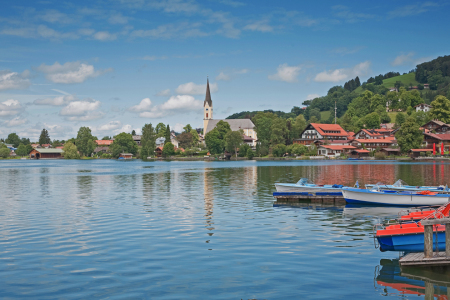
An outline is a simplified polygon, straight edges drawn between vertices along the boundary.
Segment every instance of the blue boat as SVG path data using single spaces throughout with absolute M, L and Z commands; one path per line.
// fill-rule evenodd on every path
M 380 236 L 377 236 L 378 244 L 379 242 L 380 251 L 394 251 L 417 252 L 424 252 L 424 236 L 423 231 L 422 233 L 410 234 L 404 234 Z M 445 231 L 439 231 L 437 234 L 437 243 L 436 241 L 436 233 L 434 236 L 433 250 L 437 251 L 436 243 L 438 246 L 439 251 L 445 251 Z
M 330 193 L 339 193 L 339 195 L 342 195 L 342 191 L 343 185 L 333 184 L 335 185 L 318 185 L 313 183 L 306 178 L 301 178 L 298 182 L 294 184 L 290 183 L 276 183 L 275 185 L 277 192 L 281 192 L 302 193 L 302 192 L 311 193 L 323 192 Z

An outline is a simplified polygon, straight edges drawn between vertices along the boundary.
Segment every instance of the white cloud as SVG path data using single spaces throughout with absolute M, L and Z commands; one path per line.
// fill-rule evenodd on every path
M 128 22 L 128 18 L 124 16 L 120 13 L 116 13 L 118 14 L 111 15 L 109 19 L 108 20 L 110 24 L 126 24 Z
M 169 24 L 161 25 L 156 28 L 148 30 L 136 30 L 130 33 L 132 37 L 138 37 L 145 38 L 145 37 L 166 39 L 175 38 L 182 38 L 203 37 L 209 34 L 199 30 L 202 24 L 198 22 L 194 23 L 183 22 L 179 24 Z
M 371 65 L 370 61 L 365 61 L 354 66 L 353 68 L 345 69 L 344 68 L 340 69 L 331 70 L 322 72 L 317 74 L 314 80 L 318 82 L 338 82 L 342 81 L 359 76 L 364 76 L 370 72 L 370 65 Z
M 316 94 L 308 94 L 306 98 L 306 100 L 310 100 L 320 97 L 320 95 Z
M 162 60 L 167 59 L 167 56 L 152 56 L 146 55 L 148 56 L 145 56 L 139 59 L 151 61 L 159 60 Z
M 70 103 L 60 111 L 60 115 L 67 116 L 76 116 L 85 115 L 87 112 L 96 110 L 100 107 L 101 103 L 102 102 L 94 100 L 92 101 L 81 100 L 79 101 L 74 101 Z
M 157 93 L 156 96 L 170 96 L 171 94 L 171 93 L 170 89 L 164 89 L 166 90 L 162 90 Z
M 176 123 L 176 124 L 173 128 L 174 131 L 177 132 L 182 132 L 184 131 L 183 127 L 186 126 L 180 123 Z
M 243 69 L 235 71 L 236 74 L 245 74 L 249 72 L 249 70 L 247 69 Z
M 52 65 L 47 65 L 43 64 L 36 69 L 46 74 L 46 78 L 51 81 L 55 83 L 62 83 L 66 84 L 75 83 L 83 83 L 86 79 L 96 77 L 107 72 L 113 71 L 112 69 L 100 70 L 95 70 L 93 65 L 90 65 L 78 61 L 74 62 L 67 62 L 62 65 L 56 62 Z
M 8 127 L 12 127 L 19 126 L 23 124 L 27 123 L 27 120 L 22 118 L 18 116 L 11 120 L 3 122 Z
M 10 99 L 0 103 L 0 117 L 11 116 L 17 115 L 23 112 L 24 108 L 18 100 Z
M 93 35 L 93 38 L 100 41 L 111 41 L 116 39 L 118 35 L 110 33 L 107 31 L 99 31 Z
M 403 6 L 396 9 L 392 11 L 388 12 L 388 18 L 392 18 L 405 17 L 412 16 L 420 14 L 427 12 L 431 9 L 440 6 L 436 3 L 428 1 L 425 2 Z
M 25 71 L 21 74 L 7 70 L 3 70 L 1 71 L 0 72 L 0 91 L 4 90 L 15 89 L 26 89 L 31 84 L 29 80 L 25 78 L 29 74 Z
M 277 68 L 277 73 L 272 75 L 267 76 L 271 80 L 276 80 L 288 82 L 295 82 L 297 81 L 297 77 L 302 67 L 298 66 L 288 66 L 286 63 L 281 65 Z
M 261 20 L 251 23 L 244 27 L 244 30 L 258 31 L 261 32 L 273 32 L 273 27 L 268 24 L 269 20 Z
M 179 85 L 176 89 L 177 94 L 190 95 L 194 95 L 205 94 L 206 90 L 206 84 L 201 85 L 203 84 L 198 85 L 192 82 L 187 83 Z M 210 92 L 213 93 L 218 91 L 218 87 L 217 83 L 212 83 L 214 84 L 210 84 Z
M 98 131 L 110 131 L 118 129 L 123 124 L 119 121 L 112 121 L 107 124 L 102 125 L 97 128 Z
M 392 66 L 397 66 L 411 63 L 413 58 L 414 54 L 415 53 L 411 52 L 407 54 L 402 54 L 396 57 L 391 63 Z
M 67 95 L 65 96 L 60 96 L 53 98 L 37 99 L 33 101 L 33 104 L 38 105 L 43 105 L 60 106 L 65 105 L 72 101 L 77 100 L 77 99 L 75 96 L 71 95 Z
M 219 72 L 221 73 L 215 78 L 218 82 L 220 80 L 227 81 L 231 80 L 231 77 L 230 76 L 223 73 L 223 72 Z
M 143 99 L 139 104 L 129 108 L 129 111 L 139 113 L 139 116 L 145 118 L 158 118 L 179 113 L 185 113 L 189 111 L 201 110 L 203 104 L 201 100 L 196 100 L 193 96 L 187 95 L 176 95 L 178 96 L 173 96 L 168 100 L 162 104 L 154 106 L 151 105 L 151 101 L 147 98 Z
M 149 99 L 151 98 L 143 98 L 145 99 L 141 100 L 140 104 L 130 107 L 128 110 L 132 112 L 139 112 L 148 111 L 151 109 L 152 101 Z

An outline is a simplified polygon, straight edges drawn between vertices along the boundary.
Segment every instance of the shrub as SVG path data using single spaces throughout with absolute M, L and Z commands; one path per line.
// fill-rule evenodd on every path
M 274 146 L 272 150 L 272 153 L 274 157 L 282 157 L 286 152 L 286 146 L 283 144 L 278 144 Z
M 0 151 L 0 157 L 4 158 L 8 158 L 10 155 L 11 150 L 8 148 L 1 148 Z
M 247 151 L 247 158 L 249 159 L 253 159 L 253 158 L 255 155 L 256 154 L 252 151 L 253 150 L 249 148 Z
M 110 159 L 112 157 L 111 154 L 107 153 L 103 153 L 101 156 L 101 158 L 106 159 Z
M 204 156 L 208 154 L 208 150 L 204 150 L 202 152 L 201 150 L 198 154 L 201 156 Z
M 239 148 L 238 152 L 239 152 L 238 156 L 240 157 L 244 157 L 246 156 L 248 151 L 250 148 L 250 146 L 249 145 L 244 143 L 239 146 Z
M 386 158 L 386 157 L 385 153 L 381 152 L 376 152 L 375 155 L 374 155 L 377 160 L 382 160 Z
M 420 152 L 420 156 L 425 156 L 425 152 Z

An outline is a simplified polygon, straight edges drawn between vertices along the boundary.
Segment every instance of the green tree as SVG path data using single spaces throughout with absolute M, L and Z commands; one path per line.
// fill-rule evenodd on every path
M 110 136 L 105 136 L 101 139 L 104 140 L 111 140 Z
M 308 151 L 308 147 L 304 145 L 298 144 L 293 144 L 293 146 L 291 152 L 293 154 L 299 155 L 303 155 L 307 153 Z
M 31 144 L 30 139 L 28 138 L 21 138 L 21 143 L 25 145 L 27 145 Z
M 244 143 L 239 146 L 239 157 L 243 157 L 247 156 L 247 153 L 250 148 L 251 150 L 251 147 L 247 144 Z
M 171 131 L 169 125 L 170 124 L 167 124 L 165 133 L 164 138 L 165 136 L 165 143 L 170 143 L 171 141 Z
M 380 113 L 380 122 L 383 123 L 390 123 L 391 121 L 391 119 L 389 115 L 385 112 L 384 111 L 381 115 Z
M 238 131 L 229 131 L 225 136 L 225 145 L 226 149 L 229 153 L 234 154 L 237 158 L 237 150 L 242 143 L 243 141 L 242 132 Z
M 222 120 L 217 123 L 215 129 L 216 127 L 219 133 L 219 138 L 223 140 L 224 139 L 226 134 L 231 131 L 230 124 Z
M 136 135 L 136 131 L 133 129 L 131 133 L 133 136 Z
M 278 118 L 273 119 L 271 129 L 271 145 L 276 145 L 281 143 L 285 144 L 287 138 L 286 138 L 288 134 L 288 131 L 285 120 L 277 117 Z
M 110 149 L 111 153 L 114 158 L 118 158 L 121 153 L 130 153 L 134 155 L 138 152 L 138 147 L 136 143 L 133 139 L 132 135 L 124 132 L 123 132 L 115 136 L 115 141 L 111 144 Z
M 386 95 L 386 99 L 390 109 L 398 109 L 399 103 L 398 99 L 399 100 L 397 92 L 393 92 L 388 92 Z
M 272 131 L 271 133 L 271 128 L 273 120 L 278 117 L 274 114 L 269 112 L 258 112 L 252 119 L 252 121 L 255 125 L 255 130 L 257 134 L 258 139 L 259 149 L 257 149 L 257 156 L 263 156 L 268 154 L 271 137 Z
M 192 144 L 196 146 L 197 146 L 200 140 L 197 130 L 193 129 L 192 128 L 190 132 L 192 136 Z
M 414 112 L 411 114 L 411 118 L 412 116 L 420 126 L 422 126 L 430 121 L 431 121 L 430 113 L 421 111 L 416 111 L 418 112 Z
M 142 146 L 141 150 L 140 157 L 145 160 L 148 157 L 154 155 L 154 151 L 156 148 L 156 133 L 151 123 L 149 124 L 145 124 L 142 128 L 141 146 Z
M 183 126 L 184 133 L 190 133 L 192 129 L 192 126 L 189 124 L 187 124 L 184 128 Z
M 167 157 L 175 154 L 174 145 L 170 142 L 166 142 L 164 146 L 162 152 L 163 157 Z
M 320 110 L 316 108 L 315 109 L 311 109 L 310 113 L 309 117 L 310 115 L 310 120 L 314 115 L 320 122 L 321 118 Z
M 431 119 L 436 119 L 443 122 L 448 123 L 450 122 L 450 100 L 449 100 L 444 96 L 440 95 L 435 98 L 435 99 L 431 104 L 432 108 L 430 112 L 430 115 Z
M 77 134 L 76 141 L 76 145 L 78 150 L 81 154 L 82 155 L 87 156 L 91 156 L 91 155 L 96 147 L 96 142 L 95 144 L 96 137 L 93 136 L 89 127 L 80 127 L 80 128 Z
M 212 155 L 219 154 L 223 153 L 223 141 L 224 140 L 220 139 L 220 134 L 217 128 L 214 128 L 214 129 L 208 132 L 205 136 L 205 144 L 209 151 Z
M 364 118 L 364 122 L 366 126 L 366 128 L 371 129 L 375 129 L 380 128 L 380 119 L 379 115 L 375 112 L 369 114 Z
M 20 138 L 19 137 L 16 133 L 10 133 L 5 141 L 6 144 L 12 144 L 14 148 L 17 148 L 21 142 Z
M 8 158 L 10 155 L 11 150 L 8 148 L 1 148 L 0 151 L 0 157 L 3 158 Z
M 48 131 L 44 128 L 41 132 L 39 139 L 39 144 L 41 145 L 46 144 L 50 144 L 51 142 L 51 141 Z
M 255 154 L 250 147 L 247 151 L 247 158 L 250 160 L 254 158 Z
M 415 149 L 420 148 L 423 140 L 423 134 L 420 128 L 419 124 L 417 124 L 415 119 L 409 116 L 395 135 L 399 146 L 402 152 L 402 153 L 406 153 L 411 149 Z
M 80 157 L 79 153 L 78 152 L 77 146 L 71 142 L 66 142 L 63 149 L 63 157 L 66 159 L 79 159 Z
M 26 156 L 28 154 L 27 149 L 27 147 L 23 144 L 21 143 L 18 147 L 16 151 L 14 152 L 19 156 Z
M 309 122 L 310 124 L 313 123 L 320 123 L 319 119 L 315 116 L 312 116 L 309 120 L 308 124 Z
M 272 149 L 272 155 L 276 157 L 282 157 L 286 152 L 286 145 L 282 144 L 276 144 Z
M 179 147 L 186 149 L 187 148 L 191 147 L 191 146 L 193 143 L 193 138 L 191 133 L 189 132 L 183 132 L 176 137 L 179 143 Z
M 298 115 L 293 123 L 291 128 L 290 135 L 291 139 L 297 139 L 301 137 L 301 133 L 303 132 L 307 125 L 307 123 L 303 115 Z
M 158 138 L 160 137 L 164 137 L 166 132 L 166 125 L 163 123 L 158 123 L 155 129 L 156 133 L 156 137 Z
M 27 154 L 29 154 L 33 149 L 34 148 L 30 145 L 32 144 L 27 144 L 26 146 L 25 144 Z
M 406 119 L 406 115 L 405 114 L 400 112 L 401 113 L 397 113 L 395 120 L 395 126 L 396 128 L 400 127 L 404 123 Z

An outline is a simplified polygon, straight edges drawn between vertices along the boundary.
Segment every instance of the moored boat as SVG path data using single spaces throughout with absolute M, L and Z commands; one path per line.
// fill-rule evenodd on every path
M 385 190 L 406 191 L 423 191 L 427 190 L 432 192 L 443 193 L 450 193 L 450 190 L 447 185 L 445 186 L 412 186 L 408 185 L 403 181 L 400 179 L 395 182 L 395 183 L 391 185 L 387 185 L 382 183 L 372 184 L 367 184 L 365 185 L 366 189 L 370 189 L 379 188 Z
M 338 184 L 330 185 L 317 185 L 313 183 L 306 178 L 301 178 L 298 182 L 294 184 L 288 183 L 276 183 L 275 185 L 277 192 L 290 192 L 299 193 L 306 192 L 310 193 L 323 192 L 333 192 L 331 193 L 341 192 L 343 185 L 336 185 Z
M 409 191 L 372 190 L 346 187 L 342 187 L 342 192 L 345 200 L 349 203 L 351 203 L 385 205 L 404 206 L 419 206 L 442 205 L 449 201 L 449 194 L 438 194 L 434 192 L 424 191 L 417 192 Z

